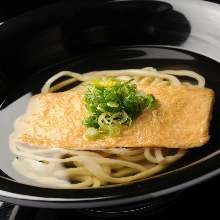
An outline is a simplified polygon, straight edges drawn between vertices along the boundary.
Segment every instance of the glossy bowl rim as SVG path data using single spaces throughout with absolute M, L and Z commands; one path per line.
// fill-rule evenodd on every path
M 185 177 L 189 178 L 189 172 L 196 174 L 197 177 L 183 181 L 178 182 L 179 178 L 174 178 L 172 171 L 165 174 L 162 177 L 167 179 L 167 174 L 172 181 L 172 186 L 166 187 L 162 189 L 159 187 L 160 189 L 150 193 L 133 195 L 126 195 L 126 193 L 123 193 L 120 195 L 112 193 L 113 189 L 118 189 L 121 187 L 125 187 L 128 185 L 117 186 L 110 188 L 105 188 L 108 190 L 109 196 L 98 197 L 94 196 L 89 198 L 87 196 L 89 191 L 94 191 L 101 190 L 104 188 L 94 189 L 89 189 L 85 191 L 85 197 L 77 198 L 68 198 L 56 197 L 53 195 L 60 194 L 55 191 L 77 192 L 75 190 L 57 189 L 50 189 L 37 187 L 29 185 L 22 184 L 4 177 L 0 177 L 0 198 L 4 201 L 27 206 L 36 207 L 59 208 L 89 208 L 110 206 L 129 203 L 134 202 L 145 200 L 152 199 L 170 194 L 175 192 L 180 191 L 214 177 L 220 174 L 220 169 L 218 163 L 220 160 L 220 150 L 216 151 L 214 156 L 199 162 L 194 162 L 196 163 L 188 166 L 190 167 L 185 167 L 175 170 L 177 176 Z M 15 188 L 19 187 L 19 190 L 23 190 L 23 193 L 10 192 L 2 186 L 8 186 L 8 184 Z M 52 191 L 53 196 L 49 198 L 45 197 L 42 197 L 42 190 Z M 215 160 L 217 166 L 207 173 L 206 169 L 204 174 L 201 174 L 202 169 L 206 168 L 211 168 L 211 164 L 213 164 Z M 140 184 L 144 185 L 145 181 L 148 185 L 149 179 L 144 180 L 140 180 L 137 184 L 137 182 L 130 184 L 133 185 Z M 28 191 L 32 191 L 28 195 L 24 193 Z M 183 171 L 185 171 L 185 175 L 180 174 Z M 158 181 L 157 178 L 152 178 L 153 180 Z M 76 190 L 81 193 L 83 190 Z

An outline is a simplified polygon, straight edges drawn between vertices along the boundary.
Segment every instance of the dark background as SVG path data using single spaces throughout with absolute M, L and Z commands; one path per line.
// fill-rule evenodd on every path
M 219 220 L 218 213 L 219 215 L 219 203 L 218 199 L 220 195 L 220 177 L 218 176 L 208 181 L 195 186 L 183 192 L 174 202 L 169 205 L 171 206 L 164 209 L 160 210 L 152 214 L 156 217 L 175 219 L 183 218 L 188 219 L 193 215 L 197 217 L 196 219 L 203 218 L 206 214 L 210 214 L 209 219 L 214 219 L 215 214 Z M 26 2 L 22 0 L 18 1 L 11 0 L 7 0 L 7 4 L 1 4 L 0 11 L 0 22 L 4 21 L 18 15 L 30 10 L 44 6 L 48 4 L 52 4 L 57 2 L 61 2 L 61 0 L 46 0 L 42 1 L 38 0 L 33 0 Z M 52 214 L 46 217 L 44 211 L 40 214 L 43 215 L 43 219 L 53 218 L 53 220 L 57 220 Z M 81 0 L 80 4 L 85 4 L 93 0 Z M 220 0 L 215 0 L 210 2 L 220 3 Z M 0 208 L 0 220 L 2 220 L 1 215 L 3 211 Z M 35 219 L 33 211 L 33 216 L 30 216 L 30 219 Z M 77 217 L 76 213 L 73 217 Z M 139 218 L 135 216 L 136 220 Z
M 6 0 L 8 1 L 1 2 L 0 13 L 0 22 L 23 13 L 30 10 L 44 6 L 50 4 L 57 3 L 55 2 L 73 1 L 78 2 L 75 0 L 28 0 L 30 1 L 22 0 Z M 94 2 L 102 2 L 107 0 L 80 0 L 80 3 L 85 3 L 83 4 Z M 207 1 L 218 3 L 220 3 L 220 0 L 209 0 Z

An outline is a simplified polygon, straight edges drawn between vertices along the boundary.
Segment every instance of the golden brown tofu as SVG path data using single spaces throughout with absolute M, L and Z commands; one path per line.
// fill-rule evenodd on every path
M 15 127 L 16 141 L 20 143 L 24 143 L 44 148 L 57 147 L 67 148 L 96 150 L 105 148 L 126 147 L 156 147 L 179 148 L 189 148 L 202 146 L 209 141 L 209 127 L 211 116 L 214 97 L 214 93 L 211 89 L 188 86 L 154 86 L 142 89 L 148 94 L 153 94 L 158 101 L 158 105 L 154 110 L 146 111 L 135 120 L 130 128 L 123 126 L 122 133 L 119 137 L 107 137 L 103 139 L 98 139 L 94 141 L 88 140 L 84 135 L 86 127 L 81 122 L 88 114 L 83 101 L 83 96 L 85 88 L 80 86 L 73 91 L 54 93 L 40 94 L 32 97 L 25 114 L 16 121 Z

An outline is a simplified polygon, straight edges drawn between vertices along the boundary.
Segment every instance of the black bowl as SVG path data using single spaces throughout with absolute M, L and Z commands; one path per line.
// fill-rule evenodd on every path
M 86 4 L 78 3 L 66 3 L 56 4 L 30 12 L 5 22 L 0 29 L 0 91 L 1 97 L 0 126 L 0 167 L 1 171 L 0 182 L 0 196 L 1 200 L 28 206 L 59 208 L 85 208 L 111 206 L 119 204 L 134 203 L 163 196 L 181 190 L 212 177 L 220 173 L 220 113 L 218 108 L 220 100 L 220 91 L 219 87 L 220 77 L 219 71 L 220 31 L 218 23 L 220 16 L 220 6 L 205 1 L 198 5 L 192 1 L 184 2 L 167 0 L 166 2 L 152 1 L 108 1 L 101 3 Z M 31 95 L 40 92 L 40 88 L 48 77 L 61 70 L 71 70 L 82 73 L 93 70 L 139 68 L 151 66 L 161 69 L 186 69 L 193 70 L 203 75 L 206 79 L 206 86 L 215 90 L 216 98 L 210 132 L 211 138 L 206 146 L 196 149 L 192 149 L 185 157 L 163 172 L 153 177 L 127 184 L 96 189 L 88 189 L 72 190 L 41 188 L 31 181 L 15 172 L 11 165 L 14 155 L 9 151 L 8 142 L 8 136 L 12 132 L 14 119 L 24 112 L 27 103 Z M 206 15 L 204 18 L 200 16 L 202 11 Z M 215 20 L 210 19 L 215 15 Z

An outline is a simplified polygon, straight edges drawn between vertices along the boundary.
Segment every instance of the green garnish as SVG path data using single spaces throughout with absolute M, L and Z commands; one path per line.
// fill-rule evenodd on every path
M 91 83 L 87 86 L 87 90 L 84 96 L 84 100 L 86 104 L 87 111 L 91 114 L 82 122 L 88 128 L 86 132 L 86 137 L 93 140 L 100 138 L 107 135 L 112 137 L 120 135 L 122 125 L 130 126 L 133 120 L 143 113 L 144 110 L 149 110 L 155 106 L 156 100 L 153 95 L 143 95 L 137 90 L 137 86 L 133 80 L 121 80 L 114 77 L 102 77 L 92 80 Z
M 88 127 L 93 127 L 98 128 L 99 126 L 98 121 L 98 117 L 94 115 L 92 115 L 90 116 L 84 120 L 84 125 L 86 125 Z
M 86 134 L 85 133 L 86 137 L 90 139 L 91 140 L 97 140 L 95 139 L 99 138 L 100 134 L 98 130 L 98 129 L 91 127 L 89 127 L 88 129 L 87 127 Z

